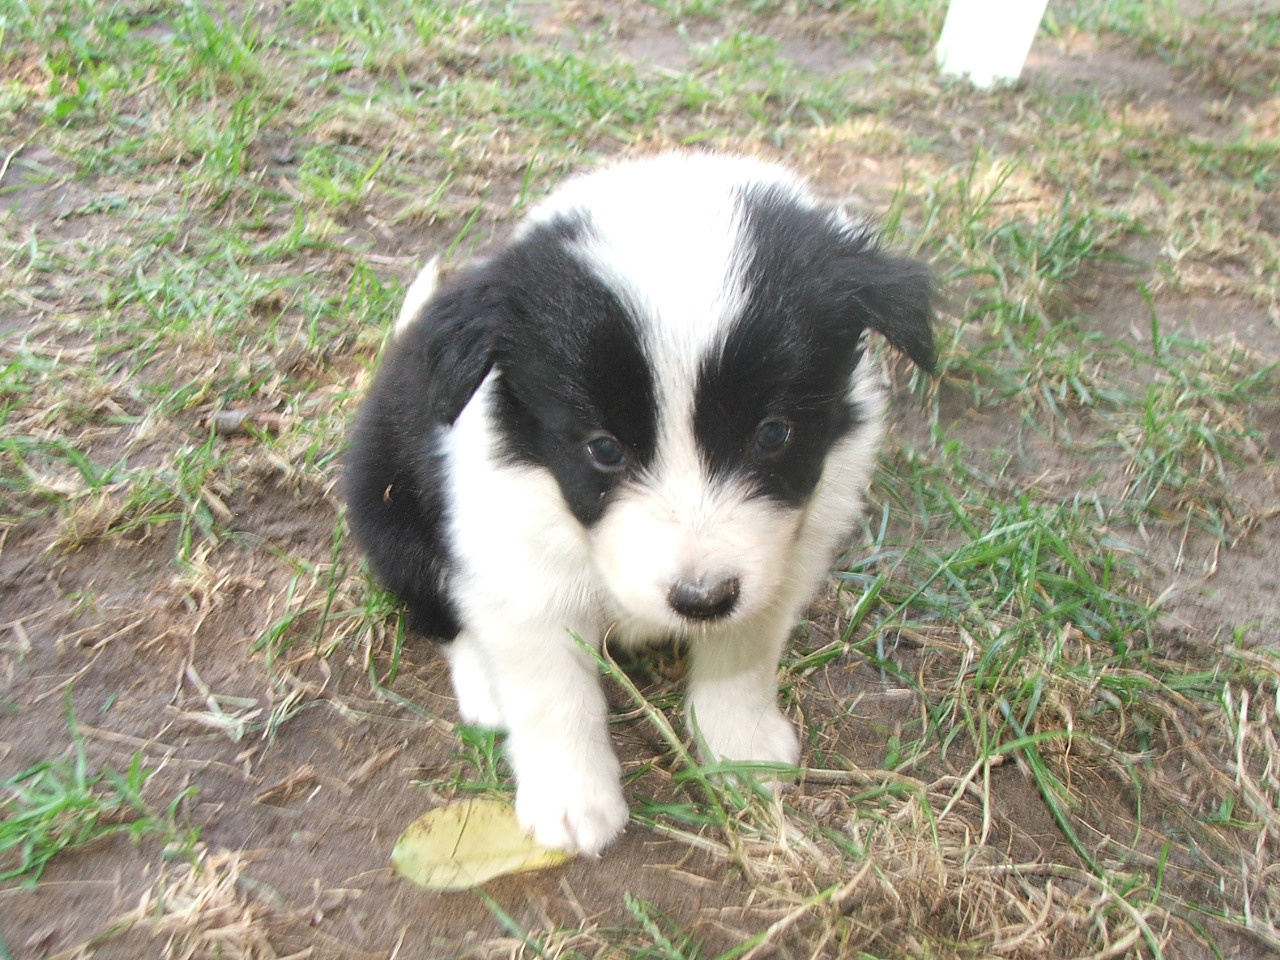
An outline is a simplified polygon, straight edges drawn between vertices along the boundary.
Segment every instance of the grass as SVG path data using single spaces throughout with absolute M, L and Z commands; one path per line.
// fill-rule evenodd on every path
M 528 5 L 310 0 L 288 4 L 0 0 L 0 578 L 0 671 L 14 731 L 0 747 L 7 881 L 57 897 L 40 871 L 107 856 L 104 831 L 186 836 L 175 809 L 155 810 L 151 740 L 177 741 L 176 762 L 225 764 L 273 783 L 317 783 L 333 812 L 307 807 L 317 835 L 354 821 L 381 838 L 405 825 L 343 805 L 338 752 L 303 778 L 274 767 L 316 715 L 403 729 L 426 795 L 510 789 L 499 737 L 456 724 L 431 662 L 347 544 L 337 489 L 343 435 L 409 279 L 429 254 L 465 262 L 569 170 L 621 153 L 692 144 L 786 158 L 855 210 L 880 216 L 892 243 L 932 260 L 944 292 L 941 377 L 896 383 L 893 430 L 861 540 L 783 663 L 783 703 L 805 725 L 805 766 L 781 796 L 760 783 L 775 771 L 700 766 L 677 730 L 678 686 L 665 674 L 601 666 L 614 690 L 635 834 L 665 840 L 634 873 L 676 866 L 723 898 L 700 912 L 666 889 L 583 894 L 577 913 L 529 911 L 494 888 L 481 955 L 711 957 L 1185 956 L 1280 948 L 1273 846 L 1280 827 L 1280 663 L 1274 653 L 1274 430 L 1280 261 L 1273 196 L 1280 181 L 1276 18 L 1209 5 L 1192 17 L 1170 1 L 1092 0 L 1051 5 L 1037 48 L 1043 61 L 1020 88 L 981 94 L 934 77 L 930 52 L 946 5 L 932 0 L 810 5 L 712 0 Z M 187 863 L 162 865 L 139 911 L 93 921 L 51 954 L 155 931 L 186 951 L 228 942 L 284 953 L 279 905 L 323 895 L 253 886 L 268 867 L 234 851 L 201 848 Z M 103 708 L 107 733 L 131 745 L 123 763 L 98 762 L 56 698 L 67 678 Z M 395 938 L 314 921 L 291 950 L 332 934 L 355 950 L 394 952 Z M 362 757 L 349 796 L 379 770 L 385 792 L 403 788 L 402 772 Z M 262 814 L 246 785 L 217 825 Z M 32 931 L 6 918 L 9 949 Z
M 135 753 L 124 772 L 105 766 L 98 770 L 92 769 L 71 706 L 71 691 L 69 687 L 65 698 L 72 748 L 69 754 L 36 763 L 0 783 L 0 883 L 18 880 L 27 888 L 35 888 L 51 860 L 118 833 L 127 833 L 132 840 L 159 835 L 173 855 L 193 848 L 199 831 L 184 825 L 179 809 L 187 794 L 180 794 L 162 811 L 156 811 L 145 793 L 153 772 L 145 767 L 141 756 Z

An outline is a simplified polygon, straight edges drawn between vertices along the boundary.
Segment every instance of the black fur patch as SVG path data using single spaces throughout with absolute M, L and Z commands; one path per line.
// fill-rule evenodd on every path
M 449 598 L 447 579 L 452 563 L 446 529 L 445 468 L 439 446 L 440 433 L 454 422 L 490 370 L 496 369 L 497 427 L 511 461 L 542 466 L 552 471 L 573 514 L 586 526 L 599 518 L 612 491 L 624 476 L 643 470 L 652 459 L 656 432 L 653 386 L 634 318 L 620 299 L 573 254 L 572 244 L 586 227 L 583 222 L 565 220 L 536 228 L 493 258 L 470 269 L 433 296 L 418 318 L 391 343 L 356 424 L 344 474 L 349 524 L 377 579 L 406 603 L 413 630 L 447 641 L 460 631 L 457 612 Z M 621 469 L 603 470 L 590 458 L 586 443 L 604 431 L 618 438 L 627 456 Z
M 848 398 L 851 375 L 861 358 L 863 331 L 874 328 L 926 370 L 933 366 L 929 277 L 919 263 L 882 254 L 870 232 L 850 227 L 831 212 L 807 207 L 776 187 L 745 191 L 740 198 L 748 248 L 741 266 L 747 304 L 729 330 L 720 354 L 704 359 L 699 371 L 694 429 L 707 467 L 715 476 L 745 475 L 760 494 L 798 507 L 812 494 L 831 446 L 860 423 L 859 412 Z M 755 445 L 758 427 L 766 420 L 784 420 L 793 430 L 786 448 L 770 456 Z
M 505 309 L 490 266 L 482 263 L 466 271 L 431 298 L 417 318 L 391 342 L 355 425 L 344 477 L 350 529 L 365 553 L 376 579 L 406 603 L 411 630 L 444 640 L 454 639 L 460 628 L 457 612 L 449 597 L 447 579 L 452 563 L 445 527 L 447 510 L 445 465 L 439 449 L 439 434 L 458 417 L 490 368 L 493 346 Z
M 432 418 L 423 414 L 430 408 L 422 367 L 411 351 L 392 349 L 361 411 L 345 463 L 345 489 L 350 529 L 365 553 L 375 578 L 407 606 L 411 630 L 446 641 L 454 638 L 461 629 L 456 611 L 448 598 L 447 581 L 449 553 L 445 531 L 444 465 L 439 457 Z
M 586 221 L 562 219 L 531 231 L 501 254 L 499 266 L 512 285 L 504 292 L 507 315 L 494 351 L 498 371 L 499 422 L 512 460 L 542 466 L 554 473 L 565 500 L 578 521 L 589 526 L 601 516 L 611 492 L 625 478 L 649 466 L 654 452 L 656 429 L 654 387 L 636 321 L 628 307 L 576 254 L 572 245 L 590 229 Z M 586 444 L 604 431 L 619 440 L 627 458 L 618 469 L 603 470 L 591 458 Z

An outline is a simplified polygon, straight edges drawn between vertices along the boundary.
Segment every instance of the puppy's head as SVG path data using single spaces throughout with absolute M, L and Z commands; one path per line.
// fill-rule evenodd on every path
M 400 335 L 425 358 L 430 409 L 437 420 L 451 423 L 488 376 L 496 461 L 551 472 L 568 511 L 583 529 L 601 581 L 624 619 L 643 629 L 677 633 L 735 623 L 773 606 L 796 565 L 797 552 L 831 540 L 808 535 L 828 523 L 847 523 L 873 462 L 882 402 L 878 378 L 865 354 L 867 331 L 876 331 L 926 370 L 933 365 L 928 276 L 920 265 L 882 253 L 867 230 L 819 203 L 786 171 L 753 161 L 713 156 L 670 155 L 618 166 L 569 182 L 533 212 L 504 249 L 429 297 Z

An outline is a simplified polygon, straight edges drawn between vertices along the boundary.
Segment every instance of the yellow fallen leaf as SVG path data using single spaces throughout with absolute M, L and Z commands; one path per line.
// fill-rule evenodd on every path
M 476 798 L 432 810 L 409 825 L 397 840 L 391 858 L 395 870 L 411 882 L 430 890 L 446 891 L 468 889 L 495 877 L 517 872 L 530 871 L 560 864 L 572 858 L 574 853 L 540 846 L 519 826 L 513 806 L 500 800 Z

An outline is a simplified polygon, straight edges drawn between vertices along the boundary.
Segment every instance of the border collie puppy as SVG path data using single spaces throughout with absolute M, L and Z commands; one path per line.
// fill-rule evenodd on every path
M 751 159 L 701 154 L 668 154 L 626 162 L 569 181 L 533 210 L 503 247 L 439 284 L 431 263 L 411 286 L 382 366 L 360 412 L 346 469 L 349 524 L 374 573 L 406 605 L 411 629 L 442 641 L 463 720 L 506 730 L 519 820 L 543 845 L 597 853 L 623 830 L 628 818 L 596 664 L 580 645 L 682 638 L 689 648 L 686 718 L 704 752 L 715 758 L 795 765 L 800 754 L 797 734 L 776 704 L 778 663 L 786 640 L 834 558 L 848 544 L 880 441 L 884 388 L 866 341 L 873 330 L 927 371 L 934 365 L 929 279 L 923 265 L 882 252 L 871 232 L 820 201 L 785 169 Z

